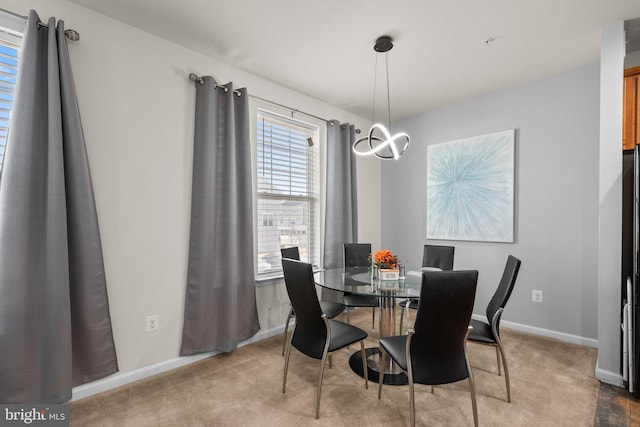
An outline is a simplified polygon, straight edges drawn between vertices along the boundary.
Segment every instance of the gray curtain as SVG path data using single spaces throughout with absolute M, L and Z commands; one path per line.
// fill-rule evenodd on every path
M 205 76 L 204 84 L 196 83 L 196 100 L 191 220 L 187 283 L 181 355 L 212 351 L 228 352 L 237 348 L 238 343 L 254 335 L 259 329 L 255 292 L 253 237 L 253 204 L 248 98 L 246 89 L 240 89 L 236 95 L 231 83 L 217 89 L 213 77 Z
M 35 11 L 30 11 L 23 43 L 15 98 L 2 173 L 0 177 L 0 403 L 64 402 L 70 399 L 72 386 L 100 378 L 118 371 L 111 326 L 99 229 L 86 150 L 64 31 L 64 22 L 49 18 L 48 28 L 38 26 L 39 19 Z
M 357 215 L 356 167 L 355 154 L 352 150 L 352 146 L 355 140 L 355 132 L 354 125 L 341 124 L 336 121 L 330 121 L 327 127 L 327 164 L 324 255 L 324 268 L 338 268 L 343 266 L 343 243 L 358 243 L 357 226 Z

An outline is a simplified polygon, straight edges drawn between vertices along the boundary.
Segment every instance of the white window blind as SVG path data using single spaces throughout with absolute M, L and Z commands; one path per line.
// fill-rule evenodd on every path
M 257 139 L 257 269 L 258 275 L 281 272 L 280 249 L 285 247 L 298 246 L 301 260 L 317 265 L 319 261 L 319 198 L 318 194 L 319 154 L 318 146 L 319 134 L 318 126 L 258 109 L 256 131 Z
M 18 69 L 18 59 L 21 37 L 17 36 L 15 31 L 7 32 L 4 28 L 0 27 L 0 171 L 4 162 L 4 156 L 9 126 L 9 120 L 14 100 L 15 88 Z

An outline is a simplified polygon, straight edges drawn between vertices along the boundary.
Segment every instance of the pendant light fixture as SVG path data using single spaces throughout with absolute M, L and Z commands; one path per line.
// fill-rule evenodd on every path
M 370 129 L 367 136 L 359 139 L 353 144 L 353 150 L 356 154 L 364 156 L 372 155 L 384 160 L 396 160 L 400 158 L 409 147 L 410 139 L 407 133 L 401 132 L 391 135 L 390 129 L 391 115 L 390 110 L 388 53 L 393 47 L 393 40 L 388 36 L 380 36 L 376 41 L 374 48 L 375 53 L 385 53 L 385 62 L 387 94 L 388 129 L 381 123 L 376 123 L 374 115 L 375 111 L 376 85 L 377 63 L 376 57 L 376 68 L 374 74 L 373 105 L 372 110 L 372 122 L 374 123 Z M 363 148 L 362 143 L 366 143 Z

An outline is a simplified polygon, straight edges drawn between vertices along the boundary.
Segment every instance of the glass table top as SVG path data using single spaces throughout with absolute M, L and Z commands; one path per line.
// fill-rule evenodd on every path
M 339 291 L 348 292 L 353 294 L 371 296 L 380 296 L 398 298 L 417 298 L 420 294 L 422 276 L 422 272 L 418 272 L 408 271 L 404 279 L 394 280 L 387 280 L 373 279 L 371 274 L 366 267 L 357 267 L 355 268 L 344 268 L 323 270 L 315 273 L 314 275 L 316 283 L 322 287 Z

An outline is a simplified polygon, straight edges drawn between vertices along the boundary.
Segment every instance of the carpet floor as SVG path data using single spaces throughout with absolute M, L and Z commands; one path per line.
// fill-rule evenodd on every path
M 333 369 L 325 369 L 319 420 L 315 419 L 314 404 L 319 362 L 293 350 L 289 367 L 286 393 L 282 394 L 282 378 L 284 359 L 281 355 L 281 335 L 242 347 L 230 354 L 221 354 L 126 386 L 70 403 L 71 426 L 309 426 L 409 426 L 409 399 L 407 386 L 384 386 L 381 400 L 377 399 L 377 384 L 370 382 L 367 390 L 364 386 L 364 380 L 352 372 L 348 365 L 348 359 L 360 346 L 355 345 L 333 354 Z M 504 376 L 497 376 L 495 348 L 470 343 L 468 347 L 476 383 L 476 391 L 480 426 L 593 426 L 599 386 L 594 374 L 597 353 L 595 349 L 514 331 L 503 328 L 502 335 L 510 371 L 512 402 L 507 402 Z M 474 425 L 468 381 L 464 381 L 436 387 L 432 395 L 428 386 L 416 385 L 416 424 L 420 426 L 451 426 Z M 356 310 L 351 322 L 369 331 L 367 346 L 377 346 L 377 330 L 370 330 L 370 310 Z

